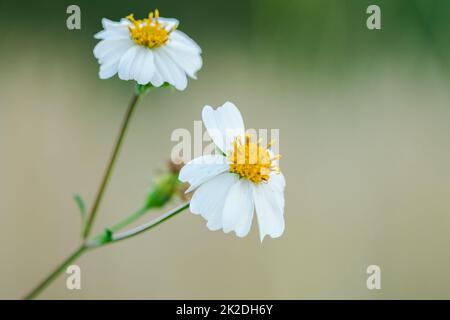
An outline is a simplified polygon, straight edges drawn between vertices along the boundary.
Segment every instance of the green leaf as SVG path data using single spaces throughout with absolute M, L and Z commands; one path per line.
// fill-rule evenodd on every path
M 105 229 L 101 235 L 100 235 L 98 240 L 99 240 L 101 244 L 104 244 L 112 241 L 112 236 L 113 234 L 111 230 L 107 229 Z
M 83 225 L 86 217 L 86 208 L 84 202 L 82 198 L 79 194 L 74 194 L 73 197 L 80 211 L 81 216 Z
M 113 238 L 113 233 L 112 231 L 108 229 L 104 229 L 104 231 L 102 232 L 94 238 L 91 242 L 98 246 L 111 242 Z
M 136 94 L 141 95 L 146 94 L 150 89 L 155 88 L 151 83 L 149 83 L 144 85 L 138 84 L 136 86 Z M 169 82 L 165 82 L 159 87 L 164 88 L 171 87 L 173 86 L 168 83 Z

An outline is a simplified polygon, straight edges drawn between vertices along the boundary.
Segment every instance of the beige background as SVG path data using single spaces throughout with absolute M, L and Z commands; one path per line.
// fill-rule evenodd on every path
M 450 298 L 450 256 L 447 249 L 450 238 L 450 117 L 448 72 L 433 50 L 410 51 L 387 46 L 384 50 L 351 53 L 345 65 L 331 54 L 336 47 L 324 40 L 311 59 L 299 54 L 285 61 L 283 53 L 290 45 L 268 52 L 262 50 L 267 43 L 264 32 L 249 31 L 235 39 L 231 29 L 222 38 L 209 41 L 206 31 L 191 34 L 204 48 L 205 63 L 197 81 L 191 81 L 186 92 L 157 91 L 150 94 L 138 108 L 96 223 L 95 230 L 100 231 L 140 206 L 153 176 L 162 169 L 173 145 L 169 136 L 175 128 L 193 129 L 193 120 L 199 120 L 203 104 L 218 105 L 229 99 L 239 106 L 249 128 L 280 128 L 281 168 L 286 177 L 286 232 L 280 239 L 267 239 L 260 244 L 255 224 L 249 236 L 243 239 L 208 230 L 203 219 L 186 212 L 152 231 L 122 243 L 90 252 L 78 261 L 82 269 L 82 291 L 65 290 L 65 276 L 59 277 L 41 297 L 53 299 L 254 298 L 297 299 Z M 97 77 L 98 67 L 91 51 L 95 42 L 91 37 L 104 13 L 86 15 L 87 27 L 78 33 L 60 30 L 56 37 L 44 30 L 27 40 L 10 34 L 2 36 L 0 97 L 0 298 L 18 299 L 77 246 L 79 238 L 79 216 L 71 195 L 76 192 L 91 202 L 134 84 L 116 80 L 101 81 Z M 366 267 L 373 263 L 382 268 L 382 291 L 369 291 L 366 287 Z M 227 24 L 220 19 L 212 30 L 226 29 Z M 188 21 L 195 14 L 190 11 L 181 17 Z M 144 15 L 146 10 L 135 10 L 136 15 Z M 157 216 L 156 211 L 141 221 Z M 176 200 L 164 209 L 175 207 Z M 249 34 L 251 41 L 241 40 Z M 256 17 L 253 26 L 259 30 Z M 171 15 L 168 6 L 164 15 Z M 122 9 L 124 16 L 131 9 Z

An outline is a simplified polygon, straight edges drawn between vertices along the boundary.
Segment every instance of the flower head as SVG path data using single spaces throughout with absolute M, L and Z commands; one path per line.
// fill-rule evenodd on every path
M 200 214 L 208 221 L 207 225 L 210 230 L 222 230 L 227 233 L 233 230 L 239 238 L 246 236 L 250 230 L 252 223 L 254 210 L 257 216 L 261 242 L 267 234 L 274 238 L 281 236 L 284 231 L 284 196 L 285 180 L 277 165 L 280 155 L 274 155 L 270 149 L 271 143 L 266 146 L 262 145 L 261 141 L 255 141 L 251 135 L 245 131 L 244 123 L 241 114 L 234 104 L 228 102 L 215 110 L 209 106 L 205 106 L 202 113 L 203 122 L 215 144 L 222 151 L 224 155 L 204 155 L 189 162 L 181 170 L 179 178 L 182 182 L 189 182 L 190 186 L 187 192 L 195 190 L 190 205 L 190 210 L 195 214 Z
M 102 40 L 94 47 L 94 54 L 100 64 L 99 78 L 106 79 L 118 74 L 119 78 L 123 80 L 134 80 L 141 85 L 151 84 L 156 87 L 161 87 L 164 83 L 168 83 L 179 90 L 184 90 L 187 85 L 187 76 L 196 79 L 196 73 L 202 67 L 201 49 L 191 38 L 177 29 L 179 22 L 175 19 L 161 18 L 158 11 L 149 13 L 147 18 L 136 20 L 132 14 L 118 22 L 111 21 L 105 18 L 102 20 L 103 30 L 96 34 L 95 38 Z

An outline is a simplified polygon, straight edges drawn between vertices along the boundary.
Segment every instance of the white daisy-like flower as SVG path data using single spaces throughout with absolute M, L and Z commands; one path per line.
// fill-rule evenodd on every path
M 118 22 L 111 21 L 105 18 L 102 20 L 103 30 L 96 34 L 95 38 L 102 40 L 94 47 L 94 54 L 100 64 L 99 78 L 104 79 L 110 78 L 117 74 L 121 80 L 135 80 L 138 84 L 145 85 L 150 84 L 156 87 L 160 87 L 165 83 L 169 83 L 179 90 L 184 90 L 187 86 L 187 76 L 196 79 L 196 73 L 202 67 L 201 49 L 190 37 L 177 29 L 179 20 L 159 17 L 159 11 L 149 13 L 148 18 L 135 20 L 132 14 Z
M 258 222 L 260 241 L 268 234 L 273 238 L 281 236 L 285 229 L 284 214 L 284 196 L 285 180 L 277 165 L 280 155 L 274 155 L 270 149 L 271 143 L 264 148 L 260 141 L 256 142 L 250 134 L 246 132 L 241 114 L 234 104 L 227 102 L 215 110 L 209 106 L 204 107 L 202 114 L 204 124 L 215 145 L 221 150 L 223 154 L 205 155 L 188 162 L 181 170 L 179 178 L 182 182 L 188 182 L 190 186 L 187 192 L 195 190 L 190 203 L 190 209 L 192 213 L 199 214 L 208 221 L 207 225 L 210 230 L 217 230 L 222 229 L 226 233 L 233 231 L 241 238 L 249 234 L 255 210 Z

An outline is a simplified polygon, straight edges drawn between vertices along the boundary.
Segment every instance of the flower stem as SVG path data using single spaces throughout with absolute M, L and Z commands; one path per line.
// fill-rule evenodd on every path
M 97 242 L 98 237 L 91 241 L 84 243 L 65 260 L 34 289 L 23 298 L 26 299 L 33 299 L 45 289 L 49 284 L 55 280 L 57 276 L 63 272 L 67 267 L 83 254 L 87 250 L 101 247 L 107 244 L 113 243 L 133 237 L 153 228 L 162 223 L 168 220 L 189 207 L 189 202 L 174 209 L 151 221 L 133 229 L 114 235 L 113 233 L 112 239 L 108 242 Z M 140 211 L 139 209 L 137 212 L 129 217 L 135 217 Z M 113 229 L 115 227 L 111 227 L 109 230 Z
M 120 221 L 112 226 L 113 227 L 107 228 L 113 233 L 118 231 L 122 229 L 139 218 L 146 213 L 149 209 L 146 205 L 129 216 Z
M 136 236 L 146 231 L 151 229 L 168 220 L 189 207 L 189 202 L 188 202 L 164 214 L 159 217 L 144 224 L 135 228 L 119 233 L 112 235 L 111 241 L 104 243 L 88 242 L 86 247 L 94 248 L 108 244 L 114 243 L 120 241 Z
M 62 272 L 74 261 L 81 256 L 83 252 L 89 248 L 83 244 L 77 249 L 65 260 L 37 286 L 29 293 L 23 299 L 29 300 L 33 299 L 41 292 Z
M 101 201 L 105 190 L 109 180 L 116 160 L 132 115 L 138 102 L 141 95 L 140 93 L 135 93 L 132 98 L 128 106 L 126 113 L 122 122 L 120 130 L 114 147 L 111 156 L 109 160 L 100 185 L 95 198 L 94 202 L 87 218 L 86 223 L 83 230 L 83 239 L 87 239 L 89 235 L 99 207 Z

